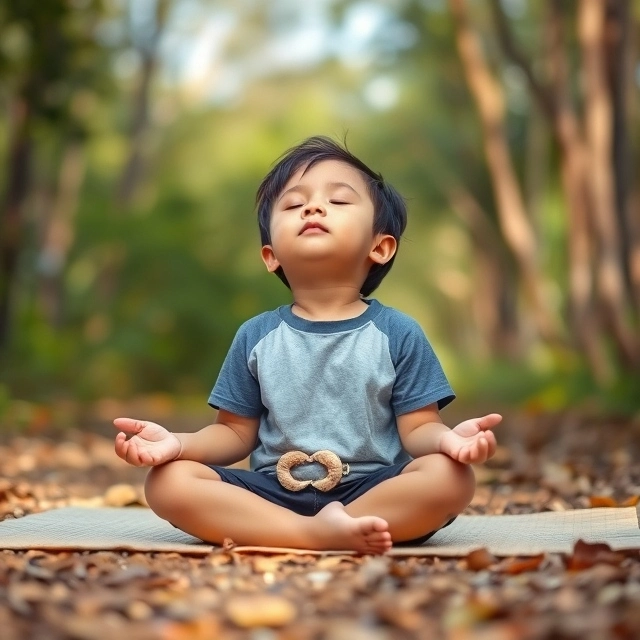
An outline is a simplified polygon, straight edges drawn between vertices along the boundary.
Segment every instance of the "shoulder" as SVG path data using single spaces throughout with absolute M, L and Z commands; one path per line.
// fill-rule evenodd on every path
M 417 336 L 424 337 L 424 331 L 417 321 L 412 317 L 392 307 L 389 307 L 377 302 L 379 312 L 373 320 L 374 324 L 391 339 L 395 339 L 407 336 Z
M 234 341 L 240 343 L 249 351 L 266 336 L 283 322 L 278 309 L 262 313 L 246 321 L 239 327 Z

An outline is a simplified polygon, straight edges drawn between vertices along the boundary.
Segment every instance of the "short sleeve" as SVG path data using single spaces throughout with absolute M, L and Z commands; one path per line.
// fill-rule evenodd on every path
M 258 382 L 249 369 L 248 362 L 253 347 L 252 332 L 246 323 L 240 327 L 236 334 L 219 373 L 218 378 L 212 390 L 208 401 L 209 405 L 217 409 L 223 409 L 245 417 L 257 417 L 261 415 L 264 409 L 261 399 L 260 387 Z
M 440 410 L 456 398 L 439 361 L 429 341 L 416 321 L 403 314 L 398 314 L 397 318 L 390 326 L 390 350 L 396 373 L 392 399 L 392 406 L 396 415 L 402 415 L 436 402 Z

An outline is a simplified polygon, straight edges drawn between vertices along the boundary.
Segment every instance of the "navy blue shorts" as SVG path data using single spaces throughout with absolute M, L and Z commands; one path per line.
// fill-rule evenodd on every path
M 330 491 L 324 492 L 310 486 L 296 492 L 285 489 L 279 482 L 275 474 L 258 472 L 241 469 L 207 465 L 219 474 L 223 481 L 245 489 L 273 503 L 305 516 L 314 516 L 325 506 L 331 502 L 337 501 L 346 506 L 377 485 L 386 480 L 398 476 L 409 462 L 384 467 L 375 472 L 365 475 L 343 477 L 339 485 Z M 435 534 L 437 529 L 415 539 L 401 542 L 393 546 L 416 546 L 423 543 Z M 446 527 L 456 519 L 453 518 L 444 525 Z

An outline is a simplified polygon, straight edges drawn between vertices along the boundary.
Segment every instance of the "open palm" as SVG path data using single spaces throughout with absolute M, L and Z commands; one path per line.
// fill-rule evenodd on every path
M 119 418 L 114 421 L 114 426 L 120 430 L 115 439 L 115 450 L 118 456 L 130 464 L 137 466 L 155 466 L 176 459 L 181 450 L 181 443 L 175 435 L 156 423 L 125 418 Z M 128 434 L 131 438 L 127 439 Z
M 462 463 L 482 463 L 494 455 L 497 447 L 496 439 L 491 429 L 498 425 L 503 418 L 498 414 L 491 414 L 478 418 L 474 418 L 462 422 L 448 432 L 442 435 L 440 446 L 441 452 Z

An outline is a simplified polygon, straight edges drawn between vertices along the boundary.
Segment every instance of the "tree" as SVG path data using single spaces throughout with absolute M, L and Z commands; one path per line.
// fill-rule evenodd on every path
M 562 181 L 569 221 L 567 236 L 570 274 L 569 297 L 572 309 L 571 328 L 585 352 L 594 375 L 602 381 L 610 376 L 610 365 L 605 355 L 604 344 L 608 335 L 612 336 L 620 362 L 628 369 L 636 368 L 640 360 L 640 346 L 629 322 L 633 302 L 623 274 L 633 272 L 628 258 L 635 252 L 635 238 L 630 241 L 631 250 L 623 251 L 619 223 L 626 218 L 626 196 L 616 193 L 613 132 L 627 129 L 622 109 L 617 117 L 623 122 L 614 123 L 612 85 L 607 76 L 607 54 L 605 31 L 608 21 L 616 21 L 629 14 L 626 0 L 609 2 L 609 7 L 617 10 L 608 12 L 606 3 L 595 0 L 580 0 L 577 11 L 577 38 L 581 55 L 584 84 L 582 95 L 575 96 L 568 90 L 572 85 L 567 54 L 566 10 L 562 3 L 552 0 L 548 5 L 548 18 L 544 27 L 549 79 L 541 80 L 537 71 L 542 65 L 533 63 L 516 44 L 511 26 L 498 0 L 492 0 L 496 27 L 504 52 L 522 71 L 539 108 L 546 118 L 559 150 Z M 510 162 L 502 126 L 500 91 L 486 65 L 464 0 L 449 0 L 456 25 L 458 47 L 470 89 L 475 99 L 485 133 L 486 155 L 505 239 L 516 255 L 527 255 L 531 262 L 536 251 L 534 238 Z M 527 279 L 540 284 L 539 276 L 519 258 L 520 269 L 531 274 Z M 582 123 L 574 104 L 576 98 L 581 101 Z
M 0 11 L 0 28 L 10 45 L 3 47 L 0 68 L 7 90 L 6 99 L 11 117 L 7 121 L 9 143 L 6 156 L 6 180 L 4 197 L 0 206 L 0 350 L 7 345 L 10 334 L 10 325 L 17 293 L 15 284 L 20 258 L 26 242 L 26 214 L 30 199 L 40 184 L 33 179 L 37 148 L 45 140 L 51 143 L 49 170 L 61 162 L 62 169 L 49 184 L 54 197 L 45 197 L 47 213 L 38 212 L 39 232 L 45 243 L 41 263 L 47 279 L 56 282 L 70 241 L 72 212 L 81 183 L 82 163 L 81 142 L 86 133 L 82 120 L 74 113 L 73 104 L 81 91 L 86 92 L 105 83 L 103 70 L 105 53 L 97 43 L 94 36 L 95 25 L 104 12 L 100 0 L 91 0 L 81 10 L 62 0 L 8 0 Z M 58 286 L 54 284 L 49 289 L 49 295 Z

